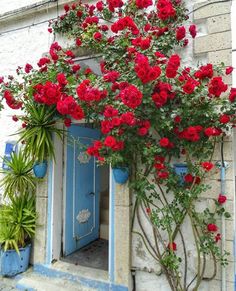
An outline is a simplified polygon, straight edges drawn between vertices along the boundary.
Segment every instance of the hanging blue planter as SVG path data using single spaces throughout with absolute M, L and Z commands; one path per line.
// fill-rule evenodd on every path
M 113 168 L 113 173 L 115 182 L 119 184 L 123 184 L 126 183 L 129 177 L 129 169 L 126 167 L 116 167 L 118 168 Z
M 175 164 L 173 165 L 174 167 L 175 172 L 179 177 L 181 186 L 184 182 L 184 177 L 188 172 L 188 168 L 186 164 Z
M 38 163 L 40 162 L 38 162 L 34 164 L 33 169 L 34 175 L 38 178 L 44 178 L 46 174 L 47 170 L 47 162 L 45 161 L 43 162 Z
M 20 254 L 19 254 L 14 250 L 8 250 L 6 251 L 0 250 L 0 275 L 10 277 L 14 276 L 27 270 L 29 265 L 30 253 L 31 249 L 31 245 L 28 245 L 24 248 L 19 249 Z

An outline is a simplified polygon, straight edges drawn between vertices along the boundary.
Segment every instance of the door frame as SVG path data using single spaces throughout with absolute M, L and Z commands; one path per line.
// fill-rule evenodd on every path
M 131 266 L 131 213 L 132 204 L 129 192 L 128 184 L 120 186 L 115 183 L 111 167 L 110 166 L 109 175 L 109 239 L 108 272 L 109 284 L 124 287 L 124 290 L 130 290 L 131 282 L 131 276 L 130 272 Z M 63 234 L 63 226 L 65 214 L 64 202 L 65 196 L 65 186 L 66 176 L 64 171 L 66 158 L 66 154 L 65 150 L 67 143 L 65 135 L 62 142 L 57 136 L 54 136 L 55 154 L 55 161 L 50 161 L 49 166 L 47 180 L 44 187 L 47 187 L 47 216 L 45 228 L 45 233 L 46 239 L 44 249 L 45 247 L 45 258 L 43 263 L 50 266 L 53 262 L 61 259 Z M 57 128 L 65 129 L 61 123 Z M 84 123 L 83 122 L 75 122 L 77 123 Z

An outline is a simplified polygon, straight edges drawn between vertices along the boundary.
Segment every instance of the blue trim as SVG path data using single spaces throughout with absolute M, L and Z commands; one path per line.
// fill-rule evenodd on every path
M 125 286 L 112 284 L 108 282 L 104 281 L 94 280 L 69 273 L 50 268 L 48 265 L 35 264 L 34 267 L 34 271 L 42 275 L 46 276 L 50 278 L 56 278 L 65 279 L 74 283 L 78 282 L 83 285 L 87 287 L 93 288 L 99 291 L 128 291 L 128 287 Z
M 110 279 L 111 283 L 114 283 L 115 278 L 114 277 L 114 270 L 115 264 L 114 266 L 115 258 L 115 182 L 112 170 L 110 166 L 110 185 L 109 190 L 110 188 L 109 199 L 109 281 Z
M 31 291 L 37 291 L 37 290 L 27 285 L 19 283 L 16 284 L 16 289 L 26 291 L 24 290 Z
M 52 208 L 52 201 L 53 199 L 52 194 L 52 190 L 53 184 L 52 186 L 53 169 L 53 165 L 52 161 L 49 162 L 48 177 L 48 204 L 47 219 L 48 217 L 47 226 L 47 231 L 46 250 L 46 264 L 50 264 L 52 260 L 52 217 L 53 213 Z

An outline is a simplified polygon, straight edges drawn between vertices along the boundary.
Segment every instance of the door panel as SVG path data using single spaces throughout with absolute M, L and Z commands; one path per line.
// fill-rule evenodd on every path
M 99 131 L 92 129 L 83 127 L 80 125 L 72 125 L 68 131 L 66 170 L 66 187 L 65 216 L 64 255 L 68 255 L 73 252 L 88 244 L 99 237 L 99 209 L 100 175 L 100 171 L 96 164 L 96 159 L 93 157 L 89 157 L 85 154 L 85 150 L 82 145 L 91 145 L 94 140 L 99 138 Z

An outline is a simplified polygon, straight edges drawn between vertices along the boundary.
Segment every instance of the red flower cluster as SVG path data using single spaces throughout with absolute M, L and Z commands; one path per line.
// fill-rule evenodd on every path
M 150 66 L 149 62 L 147 57 L 141 54 L 138 54 L 135 60 L 135 64 L 136 64 L 134 69 L 138 77 L 139 77 L 143 84 L 145 84 L 151 81 L 153 81 L 157 79 L 160 75 L 161 74 L 161 70 L 159 66 Z
M 180 57 L 176 54 L 174 55 L 172 55 L 169 59 L 168 63 L 167 64 L 166 71 L 166 75 L 168 78 L 172 78 L 176 77 L 178 69 L 180 65 Z
M 157 107 L 159 108 L 166 104 L 169 98 L 170 100 L 173 99 L 175 97 L 175 93 L 171 92 L 172 88 L 170 84 L 161 82 L 160 82 L 155 86 L 154 91 L 154 92 L 152 95 L 152 99 Z
M 104 141 L 104 146 L 105 146 L 112 149 L 114 151 L 119 151 L 123 149 L 124 149 L 124 142 L 122 141 L 117 141 L 115 137 L 109 135 L 109 136 L 106 137 Z
M 12 109 L 16 110 L 21 108 L 22 106 L 22 102 L 19 102 L 16 100 L 15 99 L 10 91 L 6 90 L 7 91 L 4 91 L 3 97 L 6 101 L 7 105 Z
M 109 10 L 112 12 L 114 12 L 115 8 L 121 8 L 123 5 L 123 1 L 119 0 L 107 0 Z
M 222 132 L 222 130 L 214 127 L 209 127 L 204 130 L 204 134 L 209 137 L 212 136 L 219 136 Z
M 33 95 L 36 102 L 41 103 L 48 105 L 58 104 L 56 103 L 60 100 L 61 94 L 61 87 L 57 84 L 47 81 L 44 85 L 42 84 L 38 84 L 34 86 L 34 89 L 35 91 Z
M 124 104 L 130 108 L 134 109 L 138 107 L 142 102 L 142 98 L 143 96 L 141 92 L 142 91 L 139 91 L 137 87 L 133 85 L 128 85 L 128 86 L 121 90 L 119 94 L 119 96 Z
M 111 26 L 111 31 L 115 33 L 119 33 L 118 32 L 123 30 L 127 28 L 130 29 L 133 34 L 136 35 L 139 33 L 139 29 L 138 28 L 131 17 L 127 16 L 126 17 L 120 18 L 114 23 Z
M 201 133 L 203 129 L 202 126 L 198 125 L 196 126 L 191 126 L 187 128 L 182 131 L 179 131 L 177 128 L 174 130 L 176 134 L 177 134 L 180 139 L 184 139 L 188 141 L 195 142 L 199 140 L 200 138 L 200 133 Z
M 99 20 L 100 19 L 96 16 L 94 16 L 88 17 L 90 16 L 86 17 L 84 21 L 81 25 L 83 28 L 87 28 L 89 25 L 98 24 Z
M 81 107 L 76 103 L 75 99 L 71 96 L 64 96 L 62 97 L 64 98 L 57 102 L 57 110 L 60 114 L 65 115 L 71 115 L 74 119 L 79 120 L 83 118 L 84 118 L 84 113 Z
M 176 15 L 176 11 L 173 6 L 171 1 L 169 0 L 158 0 L 157 5 L 158 13 L 158 17 L 162 20 L 164 21 L 168 19 L 169 18 L 174 17 Z
M 143 50 L 145 50 L 149 48 L 151 43 L 151 38 L 149 37 L 145 38 L 139 37 L 136 38 L 132 40 L 132 45 L 133 45 L 137 47 L 139 47 Z
M 107 96 L 107 92 L 106 90 L 100 91 L 100 90 L 89 85 L 90 83 L 91 82 L 87 79 L 83 81 L 82 82 L 77 88 L 76 91 L 78 96 L 80 100 L 90 103 L 91 102 L 98 102 L 103 99 Z
M 152 5 L 153 4 L 152 0 L 136 0 L 136 5 L 138 9 L 143 9 L 148 7 Z
M 215 96 L 216 97 L 220 97 L 221 94 L 227 90 L 228 86 L 223 82 L 222 77 L 215 77 L 210 81 L 208 89 L 209 93 L 210 94 Z
M 124 113 L 119 116 L 116 115 L 118 115 L 118 111 L 112 107 L 110 106 L 106 106 L 104 113 L 103 113 L 105 117 L 110 118 L 109 120 L 103 120 L 101 123 L 101 131 L 103 134 L 107 134 L 114 128 L 120 127 L 124 125 L 128 126 L 128 127 L 137 125 L 136 124 L 136 120 L 133 112 L 128 112 Z M 123 131 L 124 130 L 120 128 L 119 132 L 121 135 Z
M 213 76 L 214 71 L 213 70 L 213 66 L 212 64 L 209 64 L 202 66 L 196 71 L 194 75 L 195 77 L 196 78 L 202 80 L 206 78 L 212 78 Z
M 120 76 L 120 73 L 116 71 L 111 71 L 107 72 L 104 76 L 103 74 L 103 80 L 106 82 L 110 82 L 114 83 Z

